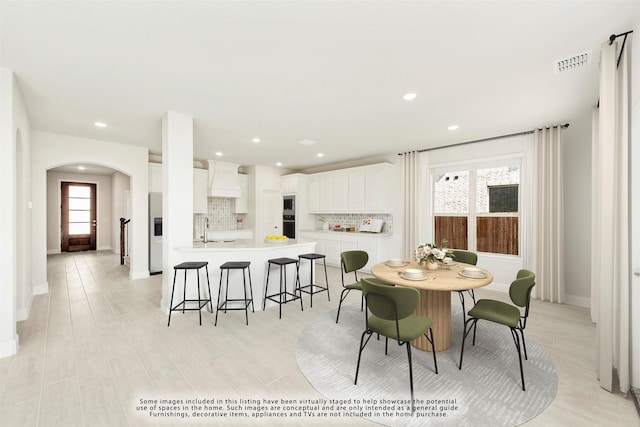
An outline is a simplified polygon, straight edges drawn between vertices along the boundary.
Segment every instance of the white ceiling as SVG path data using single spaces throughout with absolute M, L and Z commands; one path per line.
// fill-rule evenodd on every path
M 161 154 L 161 118 L 166 111 L 178 111 L 194 117 L 194 158 L 211 159 L 218 150 L 224 154 L 221 159 L 235 163 L 272 165 L 279 161 L 288 169 L 304 169 L 365 157 L 430 147 L 512 133 L 584 117 L 597 102 L 599 46 L 611 35 L 631 30 L 640 16 L 640 1 L 470 1 L 360 1 L 296 1 L 172 2 L 130 1 L 80 2 L 1 1 L 1 64 L 15 72 L 33 129 L 149 147 L 151 153 Z M 589 67 L 555 75 L 553 61 L 591 50 L 595 56 Z M 413 102 L 404 101 L 401 96 L 410 91 L 419 95 Z M 94 121 L 107 122 L 108 128 L 95 128 Z M 317 143 L 305 147 L 298 142 L 306 139 Z M 461 126 L 455 132 L 446 129 L 452 123 Z

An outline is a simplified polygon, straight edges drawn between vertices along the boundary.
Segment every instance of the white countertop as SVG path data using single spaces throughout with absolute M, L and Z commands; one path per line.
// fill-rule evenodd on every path
M 382 232 L 380 233 L 355 231 L 355 232 L 340 231 L 316 229 L 301 229 L 300 232 L 307 232 L 320 233 L 334 235 L 346 235 L 346 236 L 350 235 L 380 237 L 388 237 L 392 235 L 391 233 L 386 233 Z
M 306 239 L 289 239 L 285 242 L 271 243 L 267 243 L 262 239 L 241 239 L 228 242 L 209 242 L 205 243 L 201 241 L 194 241 L 192 247 L 180 247 L 176 250 L 185 251 L 224 251 L 247 250 L 268 250 L 305 245 L 316 242 L 314 240 Z

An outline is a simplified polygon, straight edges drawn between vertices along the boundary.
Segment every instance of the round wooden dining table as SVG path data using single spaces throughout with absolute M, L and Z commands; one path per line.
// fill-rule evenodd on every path
M 433 321 L 432 326 L 435 344 L 435 350 L 439 352 L 448 349 L 451 343 L 451 292 L 467 290 L 479 288 L 487 285 L 493 281 L 493 276 L 489 271 L 482 269 L 485 274 L 483 278 L 470 278 L 460 275 L 461 270 L 471 265 L 457 262 L 448 266 L 441 266 L 436 270 L 429 270 L 421 266 L 415 261 L 411 260 L 400 266 L 390 266 L 385 262 L 375 264 L 371 270 L 372 274 L 380 280 L 397 285 L 415 288 L 420 292 L 420 302 L 416 309 L 415 315 L 430 317 Z M 410 280 L 403 278 L 402 273 L 409 268 L 422 270 L 425 278 L 421 280 Z M 425 351 L 431 351 L 431 345 L 424 336 L 412 341 L 412 346 Z

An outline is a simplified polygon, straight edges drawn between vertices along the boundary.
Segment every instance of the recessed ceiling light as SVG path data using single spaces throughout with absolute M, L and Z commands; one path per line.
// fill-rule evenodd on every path
M 85 167 L 83 166 L 78 166 L 78 169 L 81 170 L 85 170 Z
M 96 121 L 95 123 L 94 121 L 94 125 L 97 127 L 104 128 L 108 126 L 105 123 Z
M 283 164 L 281 162 L 277 162 L 276 165 L 276 166 L 281 167 Z
M 413 100 L 417 97 L 417 94 L 415 93 L 408 93 L 403 96 L 403 99 L 408 101 Z
M 452 131 L 458 129 L 459 126 L 457 125 L 450 125 L 449 127 L 448 125 L 448 130 Z
M 257 143 L 261 142 L 260 138 L 254 138 L 253 137 L 252 142 Z
M 216 152 L 215 155 L 217 156 L 221 156 L 224 154 L 221 152 Z
M 324 157 L 324 154 L 323 153 L 319 153 L 318 152 L 317 157 Z

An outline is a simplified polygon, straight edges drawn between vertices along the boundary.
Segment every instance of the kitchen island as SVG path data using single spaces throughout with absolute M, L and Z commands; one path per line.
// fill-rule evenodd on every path
M 255 310 L 261 310 L 269 259 L 285 257 L 296 259 L 302 254 L 315 252 L 316 241 L 307 239 L 290 239 L 276 243 L 269 243 L 261 239 L 243 239 L 226 242 L 210 242 L 206 243 L 198 241 L 194 242 L 192 247 L 182 247 L 176 248 L 182 255 L 183 261 L 207 261 L 211 286 L 212 299 L 215 305 L 218 295 L 218 287 L 220 279 L 220 266 L 226 262 L 233 261 L 247 261 L 251 263 L 250 268 L 252 283 Z M 229 298 L 241 298 L 243 293 L 242 284 L 242 273 L 238 271 L 231 271 L 229 282 Z M 270 275 L 269 294 L 273 294 L 279 287 L 280 274 L 277 268 L 273 267 Z M 305 261 L 300 267 L 301 286 L 308 284 L 310 276 L 310 263 Z M 287 288 L 291 291 L 295 285 L 295 266 L 287 266 Z M 176 292 L 181 291 L 181 282 L 180 277 L 176 280 Z M 267 300 L 267 308 L 276 304 Z M 226 272 L 223 280 L 226 280 Z M 300 309 L 296 302 L 295 306 Z

